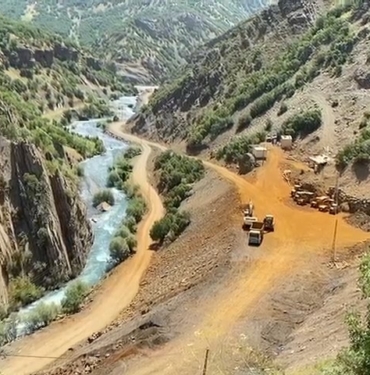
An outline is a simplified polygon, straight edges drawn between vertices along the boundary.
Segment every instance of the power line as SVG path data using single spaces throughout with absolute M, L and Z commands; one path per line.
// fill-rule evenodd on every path
M 13 354 L 9 354 L 1 352 L 0 351 L 0 356 L 3 357 L 7 358 L 8 357 L 13 357 L 28 358 L 45 359 L 58 359 L 62 357 L 45 356 L 29 355 Z

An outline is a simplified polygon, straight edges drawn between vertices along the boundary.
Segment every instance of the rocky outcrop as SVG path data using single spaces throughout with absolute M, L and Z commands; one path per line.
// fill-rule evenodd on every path
M 76 188 L 58 172 L 53 175 L 49 174 L 45 166 L 45 159 L 34 145 L 24 142 L 12 143 L 0 137 L 0 179 L 3 183 L 2 193 L 0 197 L 0 265 L 1 269 L 0 278 L 0 302 L 7 303 L 6 287 L 10 273 L 10 266 L 15 258 L 20 259 L 27 253 L 31 256 L 31 261 L 23 265 L 23 271 L 31 276 L 33 282 L 47 288 L 52 288 L 65 281 L 77 275 L 81 270 L 85 263 L 88 251 L 92 242 L 92 233 L 90 225 L 86 218 L 86 209 L 76 193 Z
M 354 79 L 357 83 L 359 88 L 368 89 L 370 89 L 370 71 L 369 69 L 361 68 L 357 68 L 354 74 Z
M 346 211 L 347 211 L 351 213 L 359 212 L 363 212 L 368 215 L 370 215 L 370 199 L 363 199 L 352 196 L 345 193 L 342 189 L 338 189 L 338 202 L 340 206 L 346 207 Z M 335 187 L 331 187 L 328 192 L 332 195 L 334 196 L 335 192 Z
M 72 48 L 65 46 L 64 44 L 56 43 L 54 46 L 54 56 L 59 59 L 63 61 L 72 61 L 77 62 L 79 58 L 79 56 L 78 51 Z
M 38 62 L 44 67 L 50 68 L 52 65 L 54 61 L 54 53 L 52 49 L 36 49 L 34 53 L 34 59 Z
M 64 61 L 72 61 L 77 62 L 79 59 L 79 52 L 73 48 L 58 43 L 53 46 L 49 47 L 33 49 L 27 46 L 20 45 L 12 51 L 8 51 L 8 55 L 7 57 L 10 65 L 19 69 L 30 69 L 34 67 L 37 62 L 42 66 L 48 68 L 52 66 L 55 58 Z M 101 61 L 88 57 L 86 61 L 90 63 L 90 66 L 97 70 L 101 69 Z

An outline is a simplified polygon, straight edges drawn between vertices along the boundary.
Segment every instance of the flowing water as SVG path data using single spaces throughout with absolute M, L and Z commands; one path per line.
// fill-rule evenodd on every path
M 87 207 L 87 216 L 91 221 L 94 238 L 93 244 L 88 256 L 86 264 L 82 272 L 76 279 L 71 281 L 58 290 L 48 293 L 39 300 L 19 311 L 18 316 L 19 321 L 37 306 L 41 303 L 49 304 L 52 303 L 60 304 L 64 296 L 67 287 L 76 280 L 80 280 L 92 286 L 99 282 L 105 275 L 110 265 L 109 244 L 125 215 L 127 204 L 125 196 L 122 192 L 116 189 L 112 189 L 115 200 L 114 206 L 107 212 L 101 213 L 92 207 L 92 199 L 94 194 L 100 189 L 105 187 L 108 173 L 108 169 L 113 163 L 114 159 L 128 147 L 124 142 L 115 139 L 103 133 L 102 129 L 98 127 L 98 121 L 85 121 L 83 122 L 77 122 L 72 125 L 72 130 L 77 133 L 84 136 L 97 136 L 103 141 L 106 151 L 104 154 L 93 157 L 82 162 L 81 165 L 84 170 L 84 177 L 81 186 L 81 196 Z M 123 97 L 111 104 L 120 119 L 126 119 L 133 115 L 133 109 L 136 103 L 136 97 Z M 19 322 L 18 329 L 18 335 L 24 334 L 24 325 Z

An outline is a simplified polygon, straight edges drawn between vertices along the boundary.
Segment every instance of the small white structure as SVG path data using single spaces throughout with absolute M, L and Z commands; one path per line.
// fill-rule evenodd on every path
M 290 150 L 292 147 L 292 136 L 288 135 L 282 135 L 281 138 L 280 142 L 281 144 L 281 148 L 286 150 Z
M 267 155 L 267 149 L 266 147 L 258 146 L 254 146 L 252 150 L 252 153 L 256 159 L 266 159 Z

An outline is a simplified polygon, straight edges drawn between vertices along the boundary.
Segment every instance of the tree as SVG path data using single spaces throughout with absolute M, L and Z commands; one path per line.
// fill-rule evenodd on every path
M 40 298 L 43 294 L 43 290 L 32 283 L 29 277 L 18 277 L 11 281 L 9 293 L 12 307 L 15 308 L 29 304 Z
M 65 292 L 65 296 L 62 301 L 61 306 L 62 304 L 62 310 L 64 313 L 71 314 L 80 311 L 81 305 L 89 291 L 87 284 L 81 281 L 76 281 L 69 286 Z
M 31 333 L 42 327 L 48 326 L 51 322 L 55 320 L 60 312 L 60 307 L 53 303 L 50 304 L 40 303 L 29 313 L 23 318 L 23 322 L 25 325 L 27 333 Z
M 154 223 L 150 231 L 150 237 L 151 237 L 153 241 L 159 241 L 161 244 L 169 232 L 170 230 L 171 224 L 168 217 L 166 215 L 165 217 Z
M 130 254 L 130 249 L 128 244 L 124 238 L 120 237 L 115 237 L 111 242 L 109 247 L 111 258 L 117 263 L 121 262 L 128 258 Z

